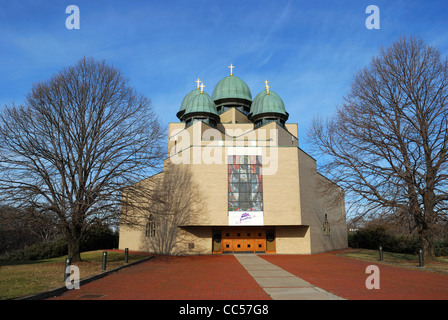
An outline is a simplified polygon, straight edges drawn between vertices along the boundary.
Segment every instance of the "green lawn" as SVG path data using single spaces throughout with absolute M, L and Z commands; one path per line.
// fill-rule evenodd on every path
M 419 263 L 418 254 L 407 254 L 395 253 L 383 251 L 383 262 L 385 263 L 396 264 L 408 267 L 418 267 Z M 358 259 L 379 262 L 379 250 L 357 249 L 353 249 L 341 255 L 343 256 Z M 443 272 L 448 272 L 448 257 L 437 257 L 436 260 L 430 263 L 424 262 L 424 270 L 436 271 Z
M 64 272 L 66 256 L 61 257 L 30 262 L 12 265 L 4 265 L 0 266 L 0 300 L 9 299 L 31 295 L 64 286 Z M 97 274 L 101 273 L 102 261 L 102 251 L 90 251 L 81 254 L 82 262 L 72 264 L 79 267 L 81 279 L 87 278 Z M 124 265 L 124 253 L 118 252 L 107 252 L 107 265 L 106 269 L 110 270 Z M 145 258 L 143 255 L 129 254 L 129 263 Z

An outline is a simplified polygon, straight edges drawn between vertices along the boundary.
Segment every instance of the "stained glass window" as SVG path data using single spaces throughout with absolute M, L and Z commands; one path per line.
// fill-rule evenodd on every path
M 228 211 L 263 211 L 262 176 L 262 171 L 261 156 L 234 155 L 228 157 Z

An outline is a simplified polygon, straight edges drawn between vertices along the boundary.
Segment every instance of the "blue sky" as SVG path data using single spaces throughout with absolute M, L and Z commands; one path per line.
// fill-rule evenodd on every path
M 381 46 L 388 46 L 402 35 L 420 36 L 428 43 L 437 47 L 445 58 L 448 52 L 448 2 L 444 0 L 419 1 L 347 0 L 286 1 L 244 0 L 149 1 L 99 0 L 92 1 L 62 0 L 44 1 L 34 0 L 8 1 L 0 0 L 0 106 L 13 102 L 21 104 L 34 83 L 46 80 L 66 66 L 73 65 L 84 56 L 103 60 L 120 69 L 138 91 L 151 99 L 154 108 L 164 124 L 177 121 L 176 113 L 184 96 L 195 87 L 198 76 L 205 84 L 205 91 L 211 94 L 215 85 L 230 72 L 227 66 L 231 63 L 236 66 L 233 73 L 245 81 L 251 89 L 253 98 L 263 89 L 266 77 L 270 82 L 271 89 L 281 96 L 290 115 L 289 122 L 298 123 L 300 144 L 307 151 L 306 133 L 313 116 L 331 114 L 349 90 L 353 74 L 368 64 Z M 80 12 L 80 30 L 69 30 L 65 27 L 66 7 L 71 4 L 78 5 Z M 365 11 L 370 4 L 380 8 L 380 30 L 368 30 L 364 24 L 368 16 Z

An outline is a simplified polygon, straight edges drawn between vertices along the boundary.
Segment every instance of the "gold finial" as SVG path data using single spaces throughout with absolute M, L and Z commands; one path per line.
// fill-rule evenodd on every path
M 201 88 L 200 87 L 200 83 L 202 83 L 202 82 L 199 78 L 195 81 L 197 84 L 197 89 Z
M 234 66 L 231 64 L 229 64 L 231 65 L 227 67 L 230 68 L 230 75 L 233 76 L 233 69 L 236 67 Z
M 201 82 L 200 86 L 201 90 L 201 92 L 199 93 L 203 94 L 203 88 L 206 86 Z
M 265 83 L 265 88 L 267 92 L 268 96 L 269 94 L 269 90 L 270 86 L 268 85 L 269 81 L 267 81 L 267 78 L 264 83 Z

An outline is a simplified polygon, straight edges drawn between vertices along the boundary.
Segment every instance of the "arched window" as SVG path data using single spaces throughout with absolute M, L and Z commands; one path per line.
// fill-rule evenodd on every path
M 155 222 L 152 214 L 151 214 L 146 225 L 146 228 L 145 233 L 146 237 L 154 237 L 155 235 Z

